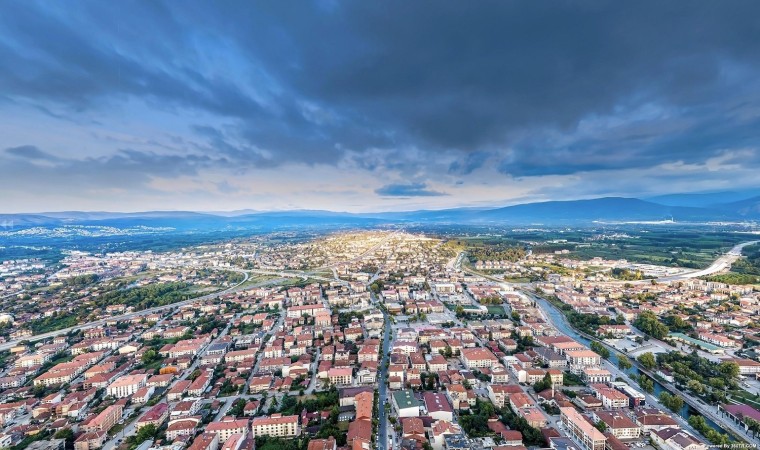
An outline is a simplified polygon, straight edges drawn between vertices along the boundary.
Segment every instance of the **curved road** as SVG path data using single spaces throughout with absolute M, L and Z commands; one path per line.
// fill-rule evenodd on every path
M 685 271 L 675 275 L 667 276 L 653 279 L 658 282 L 668 282 L 700 277 L 709 275 L 730 269 L 731 265 L 742 256 L 742 250 L 747 246 L 760 243 L 759 239 L 738 244 L 726 253 L 719 257 L 708 267 L 704 269 Z M 454 261 L 454 268 L 459 269 L 467 273 L 479 276 L 501 283 L 514 284 L 476 271 L 462 266 L 462 257 L 465 252 L 461 252 L 459 256 Z M 639 281 L 615 281 L 611 283 L 649 283 L 653 280 L 648 279 Z
M 707 268 L 699 270 L 686 272 L 671 276 L 658 278 L 657 281 L 665 282 L 674 281 L 710 275 L 730 268 L 733 263 L 740 258 L 744 247 L 755 244 L 760 243 L 760 240 L 755 240 L 738 244 L 725 254 L 718 258 Z
M 42 340 L 66 334 L 73 331 L 84 330 L 104 325 L 111 320 L 128 320 L 133 318 L 152 314 L 153 313 L 188 305 L 196 302 L 208 300 L 237 291 L 249 278 L 249 272 L 241 270 L 239 272 L 244 274 L 244 279 L 239 283 L 225 290 L 179 302 L 125 314 L 113 316 L 108 318 L 82 324 L 76 326 L 53 331 L 21 339 L 17 339 L 0 344 L 0 351 L 9 349 L 24 341 L 31 342 Z M 277 280 L 272 280 L 262 283 L 263 286 Z M 250 288 L 256 286 L 247 286 L 246 289 Z M 226 269 L 229 270 L 238 271 L 233 269 Z

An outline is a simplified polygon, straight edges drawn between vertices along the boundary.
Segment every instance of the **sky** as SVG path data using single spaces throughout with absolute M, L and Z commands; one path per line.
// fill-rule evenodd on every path
M 60 2 L 10 1 L 0 2 L 0 212 L 193 210 L 198 211 L 317 209 L 358 212 L 506 205 L 526 202 L 614 196 L 643 197 L 669 193 L 721 191 L 760 187 L 760 1 L 567 1 L 547 2 L 477 1 L 198 1 Z

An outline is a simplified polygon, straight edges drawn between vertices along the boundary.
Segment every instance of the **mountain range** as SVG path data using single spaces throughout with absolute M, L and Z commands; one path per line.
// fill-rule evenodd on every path
M 21 229 L 32 227 L 52 227 L 64 225 L 92 225 L 122 227 L 131 226 L 171 227 L 179 229 L 199 229 L 294 226 L 303 225 L 368 225 L 390 223 L 473 224 L 531 224 L 556 225 L 601 222 L 629 222 L 652 221 L 699 222 L 730 221 L 737 222 L 760 220 L 760 195 L 744 198 L 738 193 L 724 194 L 693 194 L 671 195 L 646 199 L 615 197 L 607 197 L 582 200 L 535 202 L 497 208 L 466 208 L 370 213 L 353 213 L 316 210 L 262 211 L 247 210 L 228 212 L 157 211 L 127 213 L 67 211 L 32 214 L 0 214 L 0 225 Z

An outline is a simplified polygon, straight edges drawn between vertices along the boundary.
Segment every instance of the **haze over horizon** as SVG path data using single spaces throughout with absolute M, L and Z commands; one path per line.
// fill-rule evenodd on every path
M 363 212 L 511 205 L 524 202 L 616 196 L 643 198 L 664 194 L 759 189 L 760 81 L 760 3 L 750 1 L 669 3 L 648 1 L 625 4 L 606 2 L 536 4 L 532 2 L 340 2 L 327 0 L 292 4 L 280 1 L 215 3 L 140 1 L 125 3 L 73 2 L 4 2 L 0 21 L 0 212 L 189 210 L 207 211 L 312 209 Z

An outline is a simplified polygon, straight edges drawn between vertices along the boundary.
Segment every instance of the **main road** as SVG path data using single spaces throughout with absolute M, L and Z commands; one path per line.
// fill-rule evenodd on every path
M 387 387 L 386 383 L 387 377 L 387 368 L 389 356 L 388 357 L 391 338 L 391 330 L 392 332 L 391 320 L 384 308 L 380 308 L 384 316 L 385 323 L 382 347 L 382 358 L 381 358 L 378 383 L 378 418 L 379 422 L 378 433 L 376 437 L 377 447 L 378 450 L 386 450 L 388 441 L 387 422 L 387 413 L 385 407 L 387 396 Z M 376 300 L 374 294 L 371 294 L 374 302 Z
M 718 258 L 707 268 L 695 271 L 684 272 L 676 275 L 658 278 L 657 281 L 663 282 L 676 281 L 691 278 L 695 278 L 710 275 L 729 269 L 733 263 L 741 257 L 743 248 L 750 245 L 760 243 L 760 240 L 755 240 L 738 244 L 729 251 Z
M 725 270 L 730 269 L 731 265 L 742 256 L 742 250 L 747 246 L 760 243 L 759 239 L 738 244 L 726 253 L 717 258 L 710 266 L 704 269 L 685 271 L 677 274 L 653 279 L 658 282 L 670 282 L 711 275 Z M 454 269 L 459 269 L 467 273 L 479 276 L 501 283 L 507 283 L 506 281 L 492 276 L 486 275 L 468 268 L 462 265 L 463 259 L 465 252 L 461 252 L 458 257 L 450 262 Z M 613 283 L 651 283 L 652 279 L 637 281 L 630 281 L 610 282 Z

